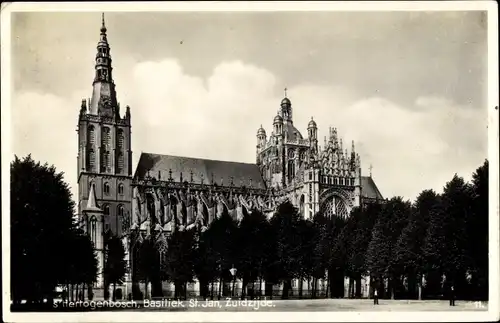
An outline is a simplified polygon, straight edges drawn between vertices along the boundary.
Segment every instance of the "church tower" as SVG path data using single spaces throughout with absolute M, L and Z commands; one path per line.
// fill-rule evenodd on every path
M 102 23 L 95 61 L 95 74 L 91 99 L 82 100 L 79 116 L 77 132 L 79 145 L 77 161 L 78 173 L 78 211 L 85 228 L 91 228 L 86 210 L 91 203 L 93 208 L 101 210 L 102 214 L 98 217 L 100 225 L 95 227 L 101 231 L 91 236 L 96 237 L 95 244 L 103 244 L 101 237 L 105 234 L 122 235 L 122 227 L 126 218 L 130 216 L 131 208 L 132 155 L 131 146 L 131 120 L 130 109 L 127 105 L 123 118 L 120 113 L 120 105 L 117 99 L 114 82 L 112 76 L 112 62 L 103 13 Z M 96 250 L 103 246 L 96 245 Z

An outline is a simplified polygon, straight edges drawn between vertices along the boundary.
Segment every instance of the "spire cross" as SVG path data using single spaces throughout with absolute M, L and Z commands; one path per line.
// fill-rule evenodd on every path
M 105 36 L 105 34 L 107 30 L 105 24 L 104 12 L 103 14 L 102 12 L 102 22 L 101 31 L 101 35 Z
M 284 95 L 286 99 L 287 96 L 287 89 L 285 86 L 284 91 Z
M 371 163 L 369 169 L 369 176 L 372 177 L 372 171 L 373 167 Z

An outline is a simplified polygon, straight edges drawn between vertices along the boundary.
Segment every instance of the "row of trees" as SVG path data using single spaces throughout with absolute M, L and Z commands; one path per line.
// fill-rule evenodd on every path
M 272 285 L 283 284 L 282 298 L 288 298 L 293 278 L 312 282 L 311 297 L 317 297 L 316 282 L 320 279 L 327 280 L 327 297 L 344 297 L 344 277 L 349 277 L 349 297 L 361 297 L 361 276 L 370 276 L 371 288 L 377 288 L 383 298 L 431 298 L 444 296 L 451 285 L 455 287 L 457 296 L 463 298 L 488 299 L 488 161 L 473 173 L 472 184 L 455 175 L 445 186 L 441 194 L 425 189 L 413 204 L 397 196 L 380 204 L 370 204 L 353 210 L 348 219 L 328 219 L 319 213 L 311 220 L 302 219 L 292 204 L 283 203 L 270 220 L 256 209 L 238 224 L 226 213 L 212 223 L 206 232 L 178 231 L 169 237 L 167 250 L 164 254 L 156 248 L 155 236 L 136 244 L 136 274 L 140 280 L 152 283 L 152 296 L 162 296 L 161 280 L 174 282 L 176 297 L 185 295 L 187 283 L 197 279 L 200 283 L 202 297 L 220 296 L 223 290 L 213 291 L 214 281 L 228 282 L 232 279 L 229 269 L 234 266 L 238 269 L 237 276 L 243 283 L 242 298 L 249 283 L 265 280 L 266 284 L 264 294 L 272 297 Z M 302 296 L 302 284 L 298 285 L 298 296 Z
M 70 292 L 69 297 L 74 299 L 78 295 L 85 297 L 85 286 L 90 286 L 96 279 L 98 267 L 93 244 L 87 235 L 77 227 L 74 218 L 74 205 L 68 185 L 63 180 L 63 173 L 57 173 L 55 167 L 35 162 L 30 155 L 21 160 L 16 156 L 11 165 L 11 242 L 10 246 L 11 258 L 11 297 L 14 304 L 18 304 L 23 300 L 30 304 L 37 303 L 42 303 L 44 299 L 52 300 L 56 286 L 65 286 L 66 290 Z
M 232 278 L 229 269 L 235 267 L 244 287 L 256 281 L 266 281 L 264 290 L 248 290 L 253 294 L 272 295 L 272 286 L 278 284 L 283 284 L 282 298 L 288 298 L 292 279 L 300 279 L 312 282 L 310 296 L 317 297 L 316 282 L 321 279 L 327 280 L 327 293 L 329 297 L 344 297 L 344 277 L 349 277 L 349 297 L 360 297 L 361 276 L 371 276 L 372 288 L 379 288 L 379 295 L 399 298 L 438 297 L 446 292 L 448 285 L 453 284 L 458 297 L 488 299 L 488 165 L 487 161 L 473 173 L 471 184 L 456 175 L 445 186 L 441 194 L 428 190 L 423 191 L 413 204 L 397 196 L 381 204 L 374 204 L 354 209 L 348 219 L 328 219 L 319 214 L 310 220 L 302 219 L 292 204 L 283 203 L 270 220 L 256 209 L 238 224 L 226 213 L 213 222 L 205 233 L 194 230 L 174 232 L 168 239 L 168 248 L 164 252 L 158 249 L 156 237 L 152 236 L 134 246 L 134 276 L 143 281 L 152 283 L 152 294 L 159 297 L 162 293 L 162 281 L 174 282 L 176 296 L 186 295 L 186 284 L 196 279 L 200 281 L 202 297 L 224 294 L 223 286 L 214 291 L 214 281 L 230 282 Z M 51 298 L 57 285 L 66 285 L 67 289 L 85 297 L 85 287 L 95 283 L 98 269 L 94 247 L 88 236 L 76 227 L 73 215 L 74 206 L 68 186 L 53 166 L 41 165 L 29 156 L 21 160 L 16 157 L 11 166 L 11 292 L 14 303 L 26 300 L 32 304 Z M 109 237 L 106 241 L 106 258 L 103 270 L 105 286 L 121 284 L 125 275 L 124 249 L 121 239 Z M 302 297 L 302 283 L 296 292 Z

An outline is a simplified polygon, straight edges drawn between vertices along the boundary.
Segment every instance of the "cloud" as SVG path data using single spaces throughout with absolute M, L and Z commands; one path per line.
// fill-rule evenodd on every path
M 293 109 L 295 126 L 306 136 L 306 128 L 311 116 L 318 122 L 321 146 L 330 126 L 337 127 L 340 135 L 344 138 L 344 148 L 351 148 L 351 140 L 356 140 L 356 150 L 360 153 L 364 174 L 371 162 L 374 166 L 373 176 L 384 196 L 402 195 L 412 200 L 422 189 L 433 188 L 439 191 L 455 172 L 467 178 L 482 162 L 486 156 L 487 129 L 486 111 L 458 105 L 448 98 L 423 96 L 403 106 L 382 97 L 360 97 L 352 89 L 336 86 L 301 84 L 288 89 Z M 282 95 L 275 90 L 280 80 L 268 70 L 239 61 L 224 62 L 216 66 L 206 79 L 187 74 L 177 60 L 166 59 L 155 62 L 143 62 L 120 67 L 122 74 L 114 74 L 121 106 L 131 105 L 134 160 L 135 166 L 141 151 L 206 158 L 250 162 L 255 161 L 256 132 L 261 123 L 269 135 Z M 23 91 L 14 95 L 13 124 L 13 151 L 20 156 L 31 152 L 34 158 L 52 163 L 66 173 L 66 179 L 76 194 L 76 166 L 77 140 L 75 131 L 80 100 L 91 92 L 89 88 L 64 97 Z

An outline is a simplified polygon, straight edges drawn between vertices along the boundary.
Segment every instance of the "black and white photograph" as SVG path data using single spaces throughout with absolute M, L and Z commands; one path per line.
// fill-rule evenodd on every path
M 496 2 L 296 2 L 2 3 L 2 275 L 4 320 L 9 322 L 256 321 L 488 321 L 499 319 L 498 86 L 498 15 Z

